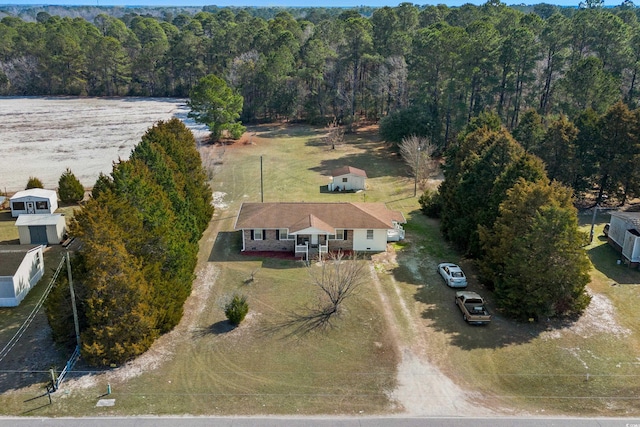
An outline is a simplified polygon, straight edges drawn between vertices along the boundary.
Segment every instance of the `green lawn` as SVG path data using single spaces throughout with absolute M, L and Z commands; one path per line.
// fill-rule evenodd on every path
M 616 264 L 617 255 L 599 236 L 607 217 L 599 217 L 594 241 L 587 249 L 595 267 L 590 288 L 595 301 L 580 322 L 520 324 L 504 318 L 495 309 L 492 295 L 477 279 L 472 261 L 460 257 L 440 236 L 438 222 L 422 216 L 404 165 L 368 132 L 348 136 L 348 145 L 331 150 L 321 142 L 322 131 L 303 126 L 251 128 L 256 133 L 250 143 L 204 148 L 204 162 L 211 167 L 212 187 L 228 207 L 217 209 L 210 227 L 202 240 L 196 287 L 198 295 L 187 302 L 184 313 L 194 327 L 177 329 L 134 363 L 140 373 L 124 379 L 117 369 L 108 375 L 80 372 L 83 387 L 75 386 L 54 396 L 54 405 L 39 408 L 41 403 L 24 401 L 40 391 L 36 386 L 0 396 L 1 414 L 58 415 L 205 414 L 378 414 L 398 411 L 388 394 L 396 387 L 396 368 L 400 359 L 399 348 L 422 343 L 421 355 L 435 364 L 459 386 L 471 392 L 481 404 L 510 413 L 631 416 L 639 415 L 640 325 L 638 288 L 640 272 Z M 317 293 L 309 283 L 306 267 L 292 261 L 241 256 L 239 236 L 231 230 L 241 202 L 261 200 L 261 155 L 264 201 L 386 201 L 391 208 L 403 211 L 408 220 L 406 241 L 395 244 L 387 260 L 375 261 L 375 269 L 397 326 L 393 329 L 382 314 L 382 300 L 369 282 L 357 295 L 346 303 L 344 312 L 330 330 L 303 335 L 292 333 L 289 315 L 317 302 Z M 452 302 L 455 291 L 446 287 L 434 268 L 442 261 L 460 262 L 469 277 L 470 287 L 487 298 L 496 318 L 487 328 L 466 325 Z M 321 193 L 320 188 L 328 183 L 330 170 L 347 164 L 367 170 L 367 191 L 349 194 Z M 251 312 L 237 329 L 229 328 L 222 310 L 225 300 L 236 291 L 247 295 Z M 115 407 L 95 408 L 98 397 L 105 393 L 108 382 L 112 388 Z M 585 232 L 589 229 L 591 217 L 582 219 Z

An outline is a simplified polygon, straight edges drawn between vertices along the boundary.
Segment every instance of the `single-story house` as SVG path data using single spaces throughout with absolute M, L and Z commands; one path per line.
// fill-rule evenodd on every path
M 49 190 L 38 188 L 31 189 L 18 192 L 10 198 L 10 204 L 12 217 L 17 217 L 22 214 L 53 214 L 58 207 L 57 194 L 54 190 Z
M 20 240 L 20 244 L 24 245 L 29 244 L 59 244 L 64 240 L 64 236 L 66 232 L 66 222 L 64 214 L 21 214 L 16 221 Z
M 41 245 L 0 245 L 0 307 L 13 307 L 18 306 L 31 289 L 42 277 L 44 273 L 44 267 L 43 250 Z
M 344 167 L 334 170 L 331 173 L 332 178 L 331 182 L 328 186 L 328 191 L 352 191 L 365 190 L 367 174 L 364 170 L 349 166 L 344 166 Z
M 612 212 L 608 234 L 608 242 L 622 254 L 625 262 L 631 266 L 636 267 L 640 264 L 640 212 Z
M 381 252 L 386 250 L 388 231 L 402 228 L 401 224 L 406 222 L 402 213 L 388 209 L 384 203 L 284 203 L 243 203 L 236 218 L 234 229 L 242 231 L 242 251 L 269 251 L 290 252 L 307 260 L 312 256 L 337 250 Z

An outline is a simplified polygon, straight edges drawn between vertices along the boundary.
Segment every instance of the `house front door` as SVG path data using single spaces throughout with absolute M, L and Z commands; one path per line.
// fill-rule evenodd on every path
M 27 213 L 30 214 L 35 214 L 35 202 L 31 201 L 25 203 Z
M 313 245 L 317 245 L 318 243 L 318 235 L 316 234 L 312 234 L 311 237 L 311 244 Z

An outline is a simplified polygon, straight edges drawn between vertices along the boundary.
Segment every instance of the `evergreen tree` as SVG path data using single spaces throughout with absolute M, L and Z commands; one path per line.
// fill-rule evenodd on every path
M 187 103 L 191 110 L 188 115 L 198 123 L 207 124 L 211 133 L 211 140 L 216 141 L 220 139 L 226 130 L 231 138 L 238 139 L 246 129 L 237 121 L 242 110 L 243 100 L 242 96 L 235 93 L 235 91 L 227 85 L 225 81 L 215 75 L 211 74 L 199 80 L 189 93 L 189 100 Z
M 506 195 L 496 193 L 495 183 L 504 172 L 524 155 L 524 150 L 509 134 L 506 130 L 492 131 L 483 126 L 468 135 L 451 161 L 447 159 L 445 166 L 445 180 L 440 188 L 443 204 L 441 216 L 443 233 L 457 246 L 469 254 L 477 256 L 480 252 L 477 233 L 478 225 L 491 225 L 496 218 L 496 208 Z M 493 205 L 486 202 L 493 201 Z M 507 190 L 501 187 L 501 191 Z
M 125 244 L 128 229 L 137 221 L 127 221 L 121 214 L 129 208 L 111 194 L 105 194 L 102 200 L 103 204 L 94 199 L 89 200 L 86 207 L 78 213 L 72 226 L 72 233 L 84 242 L 77 254 L 81 266 L 77 272 L 75 280 L 79 305 L 79 316 L 83 326 L 81 334 L 82 355 L 90 364 L 107 366 L 112 363 L 122 363 L 146 351 L 158 335 L 157 322 L 157 313 L 151 303 L 151 294 L 140 259 L 129 252 Z
M 78 272 L 76 289 L 84 356 L 91 364 L 102 365 L 124 362 L 144 352 L 158 335 L 172 329 L 180 321 L 185 300 L 189 296 L 197 257 L 198 241 L 212 214 L 211 194 L 192 133 L 178 119 L 159 123 L 147 132 L 128 160 L 115 163 L 110 177 L 101 173 L 93 189 L 91 197 L 72 222 L 71 233 L 84 242 L 74 261 L 74 271 Z M 72 334 L 63 326 L 69 315 L 66 293 L 58 287 L 48 308 L 49 321 L 58 341 L 67 342 Z
M 480 227 L 480 240 L 486 254 L 479 262 L 483 278 L 494 285 L 497 304 L 508 316 L 521 319 L 578 314 L 588 305 L 590 298 L 585 290 L 589 280 L 590 263 L 583 248 L 588 236 L 578 230 L 577 212 L 572 203 L 571 190 L 554 181 L 550 186 L 548 181 L 527 182 L 521 179 L 508 193 L 507 199 L 501 204 L 499 216 L 492 227 Z
M 84 188 L 80 182 L 71 171 L 68 167 L 65 172 L 60 177 L 58 183 L 58 193 L 61 200 L 66 203 L 80 202 L 84 197 Z
M 529 109 L 524 114 L 521 120 L 512 132 L 514 139 L 518 141 L 526 151 L 531 151 L 536 149 L 543 139 L 545 130 L 542 122 L 542 118 L 535 109 Z
M 27 184 L 25 188 L 26 190 L 36 188 L 44 188 L 42 181 L 39 178 L 31 176 L 28 180 Z
M 576 146 L 575 141 L 577 137 L 578 131 L 574 124 L 570 122 L 566 116 L 561 115 L 560 118 L 552 122 L 548 128 L 540 144 L 532 151 L 537 155 L 545 162 L 548 176 L 551 180 L 557 180 L 566 185 L 571 185 L 575 180 L 578 173 L 579 165 L 576 164 Z
M 599 138 L 595 147 L 595 153 L 598 160 L 598 168 L 596 174 L 596 184 L 598 188 L 596 203 L 602 202 L 604 196 L 615 197 L 623 201 L 625 197 L 624 189 L 633 167 L 638 144 L 638 125 L 634 113 L 630 111 L 626 105 L 620 101 L 611 107 L 598 121 Z
M 571 185 L 576 194 L 590 190 L 596 182 L 596 173 L 599 161 L 597 155 L 598 145 L 600 140 L 598 122 L 600 116 L 592 109 L 588 109 L 581 112 L 574 121 L 577 128 L 578 132 L 575 142 L 576 148 L 575 157 L 576 155 L 575 164 L 578 165 L 578 170 L 574 181 Z

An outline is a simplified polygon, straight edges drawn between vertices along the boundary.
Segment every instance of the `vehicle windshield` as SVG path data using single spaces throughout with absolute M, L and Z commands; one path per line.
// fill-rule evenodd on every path
M 464 277 L 464 274 L 460 271 L 452 271 L 451 273 L 452 277 Z

